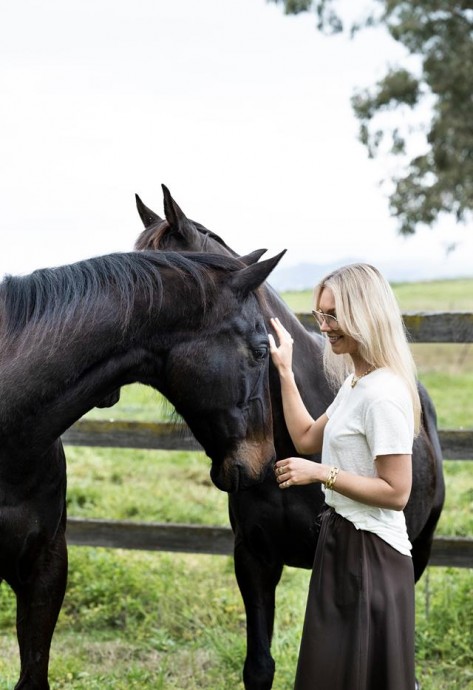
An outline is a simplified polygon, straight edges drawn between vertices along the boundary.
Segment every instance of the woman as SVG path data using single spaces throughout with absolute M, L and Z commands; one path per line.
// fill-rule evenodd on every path
M 322 484 L 328 509 L 322 513 L 320 532 L 310 585 L 294 690 L 413 690 L 415 686 L 414 663 L 414 577 L 409 542 L 403 510 L 410 496 L 412 474 L 411 459 L 413 440 L 420 427 L 420 403 L 417 391 L 415 368 L 406 338 L 398 305 L 388 283 L 374 267 L 364 264 L 353 264 L 334 271 L 317 285 L 314 292 L 314 316 L 327 340 L 324 356 L 324 366 L 329 380 L 340 389 L 334 401 L 320 418 L 314 420 L 307 411 L 297 389 L 292 371 L 292 338 L 276 318 L 271 321 L 279 342 L 270 334 L 270 349 L 273 361 L 279 371 L 286 424 L 297 451 L 303 454 L 322 452 L 321 464 L 297 457 L 279 460 L 274 468 L 281 490 L 318 481 Z

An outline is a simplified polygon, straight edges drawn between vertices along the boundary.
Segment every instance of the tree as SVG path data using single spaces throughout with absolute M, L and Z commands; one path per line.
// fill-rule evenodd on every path
M 391 36 L 405 47 L 409 54 L 409 69 L 404 66 L 389 69 L 384 77 L 369 90 L 357 90 L 352 99 L 352 106 L 360 124 L 359 136 L 372 158 L 384 150 L 398 157 L 400 172 L 393 175 L 389 199 L 391 213 L 398 219 L 400 233 L 413 234 L 419 224 L 433 225 L 443 213 L 453 214 L 458 221 L 466 221 L 471 218 L 473 207 L 473 7 L 470 0 L 371 0 L 371 13 L 360 24 L 350 26 L 351 34 L 371 26 L 385 26 Z M 336 8 L 337 0 L 269 0 L 283 5 L 287 14 L 315 10 L 318 29 L 326 33 L 344 31 L 343 21 Z M 396 117 L 401 109 L 407 110 L 411 122 L 420 111 L 423 115 L 424 124 L 401 127 Z M 421 135 L 423 144 L 421 153 L 412 154 L 413 140 L 418 146 Z

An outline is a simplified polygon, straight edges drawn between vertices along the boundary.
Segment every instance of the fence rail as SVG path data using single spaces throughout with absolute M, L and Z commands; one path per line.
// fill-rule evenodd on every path
M 68 430 L 62 437 L 63 442 L 69 445 L 117 448 L 177 450 L 202 450 L 201 446 L 196 441 L 186 425 L 182 423 L 167 423 L 141 422 L 114 420 L 101 420 L 81 419 Z M 442 446 L 444 457 L 450 460 L 458 459 L 465 460 L 473 460 L 473 430 L 444 429 L 439 431 L 439 436 Z
M 473 343 L 473 312 L 410 312 L 403 314 L 403 319 L 409 335 L 410 341 L 414 343 Z M 311 314 L 303 313 L 298 313 L 297 317 L 307 330 L 315 331 L 314 320 Z
M 70 517 L 67 523 L 68 544 L 85 546 L 188 553 L 219 555 L 229 555 L 233 553 L 233 531 L 228 527 L 165 523 L 150 523 L 118 520 L 114 521 L 76 518 Z M 430 561 L 430 565 L 473 568 L 473 539 L 465 537 L 442 537 L 438 536 L 434 540 Z
M 70 518 L 68 520 L 68 543 L 76 545 L 145 550 L 153 550 L 228 555 L 233 552 L 233 536 L 231 528 L 180 524 L 167 524 Z M 62 437 L 64 443 L 69 445 L 120 448 L 179 450 L 202 450 L 185 424 L 81 419 L 68 430 Z M 412 342 L 435 343 L 473 343 L 473 313 L 461 312 L 403 314 L 404 320 Z M 473 537 L 445 537 L 437 536 L 434 540 L 430 563 L 438 566 L 473 567 Z M 439 433 L 444 457 L 448 460 L 473 460 L 473 429 L 441 429 Z M 312 316 L 308 314 L 298 314 L 299 321 L 310 331 L 314 328 Z

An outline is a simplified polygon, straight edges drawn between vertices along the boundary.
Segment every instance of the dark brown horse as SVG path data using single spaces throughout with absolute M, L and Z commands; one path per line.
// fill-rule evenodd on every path
M 229 510 L 231 523 L 235 536 L 235 572 L 246 609 L 247 623 L 247 652 L 243 675 L 246 690 L 268 690 L 273 686 L 274 662 L 270 651 L 275 609 L 275 592 L 284 564 L 308 569 L 312 566 L 318 534 L 316 518 L 324 500 L 319 485 L 292 488 L 282 492 L 278 487 L 273 475 L 269 474 L 262 484 L 229 496 Z M 415 442 L 413 456 L 413 485 L 410 499 L 405 511 L 409 534 L 413 547 L 412 551 L 416 580 L 420 578 L 428 562 L 434 533 L 444 502 L 444 485 L 441 451 L 437 433 L 435 408 L 425 389 L 419 384 L 423 415 L 423 431 Z M 324 412 L 334 395 L 327 384 L 322 367 L 323 338 L 304 329 L 291 311 L 271 287 L 265 286 L 265 317 L 277 316 L 294 337 L 294 371 L 297 385 L 310 412 L 315 419 Z M 163 185 L 165 218 L 161 218 L 137 197 L 137 207 L 145 228 L 136 242 L 136 249 L 171 249 L 179 251 L 207 251 L 236 256 L 220 237 L 200 224 L 188 219 Z M 279 459 L 297 454 L 285 426 L 281 402 L 279 377 L 270 364 L 270 385 L 276 454 Z
M 262 482 L 274 459 L 268 380 L 268 338 L 256 291 L 281 257 L 257 263 L 261 251 L 241 261 L 219 255 L 193 254 L 186 256 L 173 252 L 138 252 L 105 256 L 54 269 L 44 269 L 24 277 L 7 277 L 0 285 L 0 575 L 14 590 L 17 601 L 17 630 L 22 668 L 16 690 L 48 690 L 49 648 L 65 590 L 67 570 L 65 489 L 66 485 L 65 459 L 59 437 L 72 424 L 95 405 L 113 402 L 121 386 L 137 381 L 152 386 L 162 392 L 186 421 L 212 461 L 211 478 L 220 489 L 231 492 Z

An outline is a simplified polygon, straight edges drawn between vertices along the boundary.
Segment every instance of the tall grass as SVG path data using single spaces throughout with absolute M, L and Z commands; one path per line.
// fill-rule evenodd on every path
M 245 653 L 245 616 L 230 557 L 139 552 L 71 547 L 69 585 L 53 643 L 50 675 L 52 690 L 161 690 L 242 690 L 241 674 Z M 206 457 L 200 453 L 72 448 L 67 448 L 69 475 L 68 508 L 72 516 L 228 525 L 226 496 L 211 485 Z M 416 588 L 417 620 L 417 664 L 423 690 L 464 690 L 473 689 L 472 571 L 431 567 Z M 473 364 L 470 346 L 415 346 L 420 374 L 437 406 L 442 427 L 472 427 Z M 310 572 L 286 567 L 277 592 L 277 611 L 273 648 L 277 667 L 274 690 L 288 690 L 292 685 Z M 439 527 L 439 534 L 473 535 L 473 473 L 469 462 L 446 462 L 447 502 Z M 14 633 L 15 610 L 12 592 L 6 586 L 0 587 L 0 688 L 13 688 L 18 676 L 18 653 Z M 167 418 L 170 412 L 154 392 L 140 385 L 124 389 L 120 404 L 111 411 L 93 411 L 92 416 L 141 419 Z M 436 310 L 460 308 L 450 283 L 439 290 L 435 283 L 424 296 L 424 304 L 437 304 Z M 473 311 L 473 282 L 460 283 L 462 308 Z M 417 292 L 417 286 L 396 286 L 402 295 L 401 306 L 410 311 L 409 296 Z M 470 300 L 462 300 L 468 287 Z

